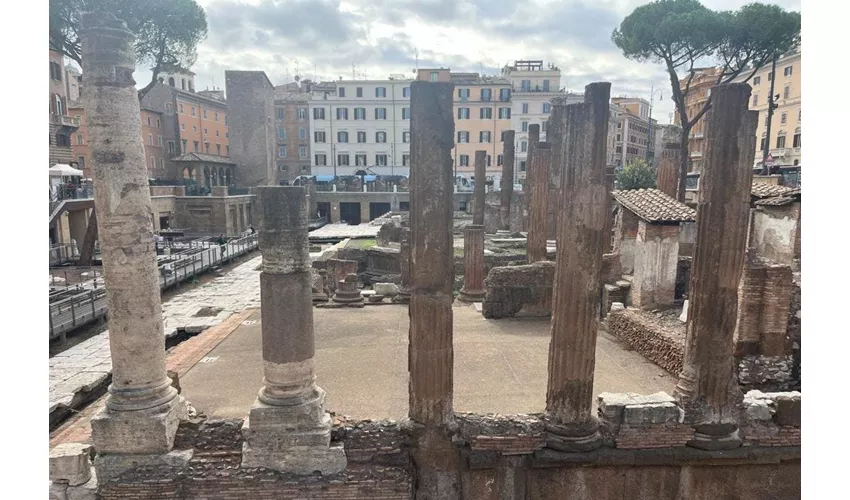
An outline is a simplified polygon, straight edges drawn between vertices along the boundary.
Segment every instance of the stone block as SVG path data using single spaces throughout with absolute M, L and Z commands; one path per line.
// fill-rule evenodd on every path
M 82 485 L 68 487 L 67 492 L 67 500 L 97 500 L 98 482 L 96 473 L 93 473 L 91 479 Z
M 68 484 L 64 483 L 58 483 L 50 482 L 49 489 L 49 500 L 68 500 L 67 494 Z
M 90 459 L 92 450 L 91 445 L 80 443 L 63 443 L 51 449 L 49 455 L 49 479 L 55 483 L 61 482 L 73 486 L 79 485 L 87 482 L 91 476 L 91 470 L 92 464 Z
M 376 283 L 373 287 L 376 294 L 383 295 L 390 298 L 395 296 L 398 294 L 399 290 L 397 285 L 392 283 Z
M 660 392 L 649 395 L 642 395 L 634 393 L 606 393 L 598 394 L 598 411 L 601 418 L 613 424 L 628 423 L 632 424 L 651 423 L 665 423 L 674 417 L 681 422 L 681 410 L 676 404 L 676 399 L 664 392 Z M 626 423 L 626 408 L 630 408 L 628 417 L 631 421 Z M 643 421 L 647 419 L 652 421 Z
M 799 394 L 789 393 L 781 393 L 776 396 L 774 402 L 776 410 L 775 420 L 778 425 L 787 426 L 801 426 L 801 398 Z
M 683 303 L 683 307 L 682 312 L 678 319 L 682 322 L 686 323 L 688 318 L 688 314 L 689 300 L 685 299 Z
M 292 405 L 280 406 L 266 404 L 258 400 L 254 402 L 249 412 L 249 416 L 243 429 L 249 429 L 254 432 L 264 430 L 296 429 L 300 427 L 309 428 L 315 427 L 326 416 L 323 405 L 326 393 L 318 387 L 313 397 Z M 251 434 L 245 434 L 247 440 Z M 250 421 L 250 427 L 246 424 Z
M 94 464 L 97 480 L 104 483 L 119 476 L 124 473 L 139 467 L 166 466 L 176 469 L 185 469 L 193 456 L 193 449 L 173 450 L 167 453 L 145 454 L 97 454 Z
M 675 403 L 669 402 L 660 402 L 656 403 L 651 403 L 630 405 L 624 406 L 623 417 L 623 423 L 629 425 L 660 424 L 671 422 L 680 422 L 683 417 L 682 411 Z
M 615 312 L 624 310 L 625 308 L 624 304 L 620 302 L 613 302 L 611 306 L 611 312 Z
M 116 411 L 105 408 L 92 418 L 91 423 L 93 442 L 98 453 L 109 454 L 164 454 L 171 450 L 179 423 L 188 417 L 188 407 L 182 396 L 177 396 L 164 406 L 147 410 L 129 411 Z

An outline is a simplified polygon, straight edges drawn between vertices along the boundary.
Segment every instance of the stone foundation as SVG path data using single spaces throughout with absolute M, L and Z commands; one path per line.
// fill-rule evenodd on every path
M 747 355 L 738 359 L 738 380 L 743 390 L 754 388 L 762 390 L 772 390 L 776 391 L 789 390 L 799 387 L 799 383 L 794 378 L 794 359 L 793 355 L 775 356 Z
M 495 319 L 507 317 L 522 316 L 547 316 L 551 314 L 551 309 L 555 263 L 547 261 L 542 261 L 534 264 L 517 266 L 497 267 L 492 269 L 485 280 L 485 287 L 486 293 L 483 304 L 483 313 L 485 318 Z
M 674 376 L 678 376 L 682 369 L 684 351 L 685 323 L 677 323 L 677 319 L 662 321 L 655 314 L 631 309 L 610 313 L 606 318 L 608 332 L 622 341 L 646 358 L 667 371 Z

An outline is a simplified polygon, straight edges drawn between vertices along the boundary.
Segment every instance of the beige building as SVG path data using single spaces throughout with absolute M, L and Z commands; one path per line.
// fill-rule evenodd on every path
M 615 97 L 610 100 L 619 108 L 619 112 L 616 133 L 614 137 L 614 153 L 612 158 L 614 165 L 621 166 L 639 158 L 652 160 L 653 153 L 650 138 L 651 129 L 657 128 L 657 120 L 649 118 L 649 102 L 643 98 L 623 97 Z
M 710 95 L 711 90 L 717 83 L 718 68 L 696 68 L 694 72 L 685 101 L 687 116 L 691 119 L 701 111 Z M 700 119 L 694 124 L 689 133 L 688 144 L 690 163 L 689 172 L 700 172 L 703 164 L 703 156 L 705 148 L 705 130 L 706 120 Z M 682 126 L 678 113 L 674 113 L 674 125 Z M 683 88 L 687 85 L 687 79 L 682 79 L 679 86 Z

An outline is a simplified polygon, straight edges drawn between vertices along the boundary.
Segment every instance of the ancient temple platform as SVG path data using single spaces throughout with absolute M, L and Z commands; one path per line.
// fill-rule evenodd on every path
M 327 392 L 326 409 L 355 418 L 403 418 L 408 407 L 407 341 L 408 337 L 408 311 L 405 305 L 354 309 L 314 309 L 317 383 Z M 485 320 L 472 304 L 454 303 L 455 361 L 454 407 L 456 411 L 523 413 L 542 411 L 545 399 L 549 337 L 549 320 L 532 318 Z M 183 394 L 197 410 L 213 418 L 236 418 L 246 416 L 262 384 L 262 368 L 260 314 L 258 310 L 180 379 Z M 662 369 L 627 348 L 600 330 L 597 346 L 594 392 L 635 392 L 645 394 L 673 390 L 676 380 Z

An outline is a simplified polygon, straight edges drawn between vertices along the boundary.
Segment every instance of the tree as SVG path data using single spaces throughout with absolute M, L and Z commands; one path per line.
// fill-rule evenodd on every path
M 736 80 L 746 82 L 769 61 L 799 46 L 801 18 L 799 12 L 787 12 L 777 6 L 757 3 L 748 4 L 737 11 L 716 12 L 704 7 L 698 0 L 658 0 L 636 8 L 612 34 L 612 39 L 628 59 L 643 62 L 664 63 L 670 79 L 673 100 L 682 129 L 680 143 L 682 153 L 679 176 L 678 199 L 684 201 L 686 176 L 689 165 L 688 137 L 692 128 L 711 107 L 711 96 L 697 109 L 689 112 L 686 103 L 700 63 L 714 63 L 718 69 L 715 86 Z
M 49 29 L 49 44 L 51 48 L 82 64 L 80 32 L 80 14 L 87 11 L 110 12 L 127 23 L 128 28 L 136 34 L 135 49 L 137 64 L 149 66 L 152 71 L 151 81 L 140 91 L 140 98 L 144 96 L 156 82 L 159 74 L 163 69 L 177 67 L 190 68 L 197 58 L 197 45 L 207 36 L 207 25 L 205 11 L 195 0 L 146 0 L 142 2 L 122 0 L 50 0 Z
M 625 190 L 647 188 L 656 188 L 656 171 L 654 167 L 642 158 L 636 158 L 625 165 L 622 169 L 617 172 L 616 177 L 617 189 L 621 190 Z

